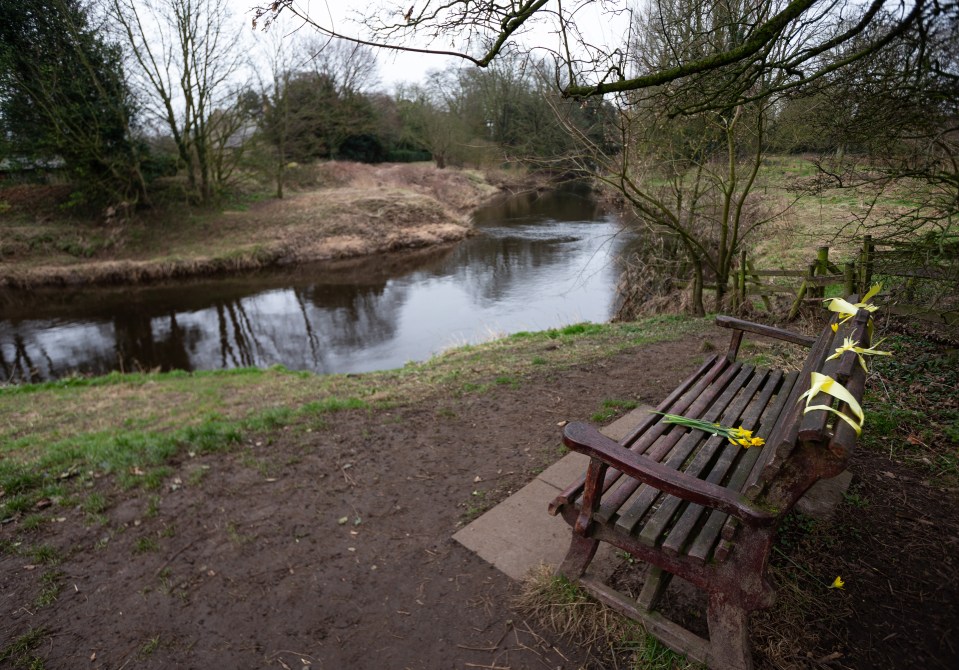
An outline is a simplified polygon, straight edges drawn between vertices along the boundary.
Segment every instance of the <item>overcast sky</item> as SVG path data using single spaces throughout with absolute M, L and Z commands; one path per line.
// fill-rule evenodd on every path
M 424 54 L 418 54 L 381 49 L 376 51 L 382 88 L 390 90 L 399 82 L 422 82 L 427 71 L 461 66 L 469 63 L 460 59 Z M 319 20 L 331 16 L 337 29 L 347 34 L 361 35 L 361 28 L 347 19 L 350 10 L 363 8 L 370 3 L 366 0 L 298 0 L 298 5 Z M 577 24 L 586 34 L 590 40 L 600 44 L 619 43 L 626 25 L 611 25 L 610 16 L 601 16 L 599 4 L 592 4 L 577 14 Z M 258 0 L 228 0 L 238 20 L 243 22 L 245 32 L 251 32 L 252 13 L 251 8 L 258 4 Z M 532 35 L 536 42 L 550 46 L 558 42 L 558 38 L 545 29 L 537 29 Z M 402 11 L 403 0 L 397 0 L 398 11 Z M 625 2 L 613 2 L 612 5 L 625 5 Z M 262 5 L 269 0 L 259 0 Z M 308 25 L 302 30 L 312 30 Z M 624 23 L 620 19 L 617 24 Z
M 459 66 L 460 60 L 435 55 L 410 53 L 381 49 L 375 50 L 382 89 L 391 90 L 399 82 L 422 82 L 427 71 Z M 348 34 L 359 34 L 359 27 L 345 19 L 349 9 L 362 7 L 366 4 L 365 0 L 314 0 L 299 2 L 301 7 L 319 10 L 317 18 L 327 16 L 327 6 L 334 19 L 336 28 Z M 257 0 L 228 0 L 238 21 L 242 22 L 244 31 L 252 33 L 252 8 L 258 4 Z M 307 31 L 314 30 L 309 26 L 304 26 L 302 30 Z

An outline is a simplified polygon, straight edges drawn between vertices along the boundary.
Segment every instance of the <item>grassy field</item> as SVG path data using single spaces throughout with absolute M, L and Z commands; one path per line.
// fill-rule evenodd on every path
M 856 259 L 865 227 L 861 224 L 868 220 L 871 225 L 877 224 L 882 214 L 904 210 L 914 206 L 905 185 L 887 190 L 842 189 L 820 181 L 818 171 L 811 158 L 798 156 L 770 156 L 765 159 L 753 192 L 762 201 L 764 211 L 779 214 L 751 239 L 747 239 L 747 253 L 758 269 L 804 269 L 815 259 L 817 246 L 830 245 L 830 259 L 838 265 Z
M 533 370 L 561 369 L 608 356 L 638 344 L 678 338 L 709 327 L 709 321 L 684 317 L 661 316 L 635 323 L 608 325 L 582 324 L 535 333 L 521 332 L 497 341 L 452 349 L 424 363 L 409 364 L 402 369 L 358 375 L 320 375 L 277 368 L 187 373 L 112 374 L 94 378 L 69 378 L 54 382 L 0 388 L 0 519 L 31 509 L 40 499 L 63 495 L 69 479 L 115 474 L 126 484 L 154 485 L 168 474 L 164 464 L 184 451 L 205 452 L 226 449 L 250 432 L 277 430 L 313 431 L 322 427 L 324 414 L 342 409 L 381 409 L 440 395 L 453 397 L 481 393 L 493 386 L 513 384 Z

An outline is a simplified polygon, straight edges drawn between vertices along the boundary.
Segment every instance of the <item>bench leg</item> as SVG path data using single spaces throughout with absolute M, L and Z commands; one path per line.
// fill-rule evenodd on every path
M 672 574 L 653 565 L 648 565 L 643 587 L 637 599 L 639 605 L 645 612 L 650 612 L 656 609 L 660 599 L 665 592 L 672 578 Z
M 577 579 L 583 575 L 596 553 L 600 541 L 591 538 L 582 536 L 573 531 L 570 547 L 560 569 L 560 573 L 572 580 Z
M 710 643 L 710 657 L 707 661 L 708 666 L 717 670 L 752 670 L 753 666 L 749 641 L 748 617 L 750 612 L 729 602 L 725 595 L 718 593 L 710 595 L 707 615 Z

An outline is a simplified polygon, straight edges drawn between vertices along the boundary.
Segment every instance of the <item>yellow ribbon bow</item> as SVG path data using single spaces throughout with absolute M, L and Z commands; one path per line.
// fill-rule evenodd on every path
M 816 372 L 811 372 L 811 388 L 799 397 L 807 399 L 804 414 L 816 410 L 822 410 L 831 412 L 852 426 L 858 436 L 861 432 L 864 421 L 864 414 L 858 402 L 845 387 L 829 376 Z M 809 405 L 813 398 L 821 392 L 825 393 L 847 404 L 855 416 L 859 419 L 858 423 L 852 418 L 826 405 Z
M 853 304 L 841 298 L 831 298 L 826 300 L 827 304 L 827 308 L 831 311 L 839 313 L 840 319 L 839 324 L 843 323 L 851 318 L 857 313 L 859 309 L 865 309 L 870 312 L 876 311 L 878 307 L 869 303 L 870 300 L 882 290 L 882 283 L 877 283 L 870 288 L 860 302 Z M 838 328 L 838 324 L 833 324 L 834 333 Z
M 858 347 L 858 342 L 853 341 L 851 337 L 846 337 L 842 346 L 835 349 L 835 353 L 827 358 L 826 361 L 838 358 L 847 351 L 852 351 L 856 353 L 860 364 L 865 372 L 869 372 L 863 357 L 865 355 L 879 355 L 892 356 L 891 352 L 877 350 L 873 348 Z

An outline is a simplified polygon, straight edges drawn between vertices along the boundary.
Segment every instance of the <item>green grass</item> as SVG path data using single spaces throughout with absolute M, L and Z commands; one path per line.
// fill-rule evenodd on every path
M 591 415 L 590 420 L 595 423 L 604 423 L 625 410 L 630 410 L 637 407 L 638 403 L 632 400 L 612 399 L 608 399 L 603 401 L 601 410 Z
M 94 378 L 72 377 L 53 382 L 0 387 L 0 487 L 5 493 L 0 504 L 0 520 L 30 514 L 38 499 L 63 482 L 89 481 L 90 475 L 114 477 L 119 484 L 157 490 L 171 474 L 169 463 L 175 458 L 233 449 L 251 436 L 290 426 L 305 430 L 322 429 L 324 416 L 341 411 L 376 411 L 431 397 L 455 397 L 465 393 L 483 393 L 500 385 L 518 388 L 526 375 L 549 369 L 559 370 L 613 355 L 642 342 L 675 339 L 707 329 L 709 320 L 660 315 L 637 323 L 603 325 L 588 323 L 534 333 L 522 333 L 491 342 L 452 349 L 424 363 L 411 364 L 401 369 L 358 375 L 321 375 L 290 371 L 281 367 L 200 372 L 112 374 Z M 99 493 L 90 493 L 81 506 L 92 517 L 101 514 L 110 503 Z
M 64 573 L 58 570 L 48 570 L 42 574 L 40 580 L 41 590 L 36 599 L 34 605 L 39 608 L 51 605 L 56 601 L 62 586 L 62 580 Z
M 944 351 L 942 346 L 918 336 L 894 334 L 880 345 L 880 349 L 892 352 L 892 357 L 874 357 L 870 368 L 875 381 L 868 386 L 863 405 L 866 417 L 861 443 L 862 447 L 879 451 L 891 458 L 918 468 L 942 480 L 943 485 L 952 486 L 959 482 L 959 407 L 955 402 L 955 389 L 959 387 L 959 367 Z
M 30 655 L 43 641 L 48 634 L 47 630 L 41 627 L 31 629 L 4 646 L 0 650 L 0 663 L 11 660 L 13 668 L 29 668 L 33 670 L 40 670 L 45 667 L 41 658 Z

